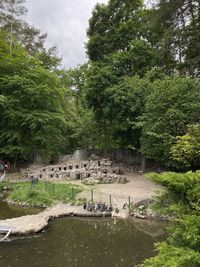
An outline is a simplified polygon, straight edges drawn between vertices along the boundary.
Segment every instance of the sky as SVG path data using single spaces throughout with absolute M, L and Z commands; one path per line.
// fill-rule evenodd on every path
M 88 21 L 91 16 L 92 10 L 97 3 L 107 3 L 109 0 L 27 0 L 27 7 L 29 11 L 25 19 L 29 24 L 33 25 L 44 33 L 48 34 L 46 45 L 48 48 L 56 44 L 63 59 L 63 68 L 72 68 L 87 61 L 85 50 L 85 44 L 87 40 L 86 35 L 86 31 L 88 27 Z

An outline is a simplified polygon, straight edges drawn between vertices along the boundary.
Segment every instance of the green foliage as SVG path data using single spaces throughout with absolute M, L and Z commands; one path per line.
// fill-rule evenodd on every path
M 200 171 L 196 172 L 188 172 L 183 174 L 181 173 L 167 172 L 162 174 L 152 173 L 147 175 L 147 176 L 155 181 L 160 183 L 166 187 L 176 198 L 175 202 L 173 202 L 178 204 L 178 203 L 182 204 L 183 203 L 189 207 L 190 211 L 194 211 L 195 212 L 200 210 L 200 205 L 199 201 L 200 197 Z
M 155 6 L 151 11 L 151 15 L 149 17 L 151 22 L 150 25 L 151 38 L 151 42 L 157 47 L 160 58 L 168 73 L 174 70 L 174 68 L 178 69 L 181 73 L 185 75 L 189 74 L 192 76 L 199 76 L 200 71 L 199 67 L 200 57 L 199 40 L 200 25 L 199 14 L 200 2 L 197 0 L 183 0 L 179 1 L 169 0 L 159 0 Z
M 70 124 L 72 132 L 71 131 L 71 136 L 70 140 L 72 148 L 79 148 L 77 149 L 84 148 L 91 148 L 98 147 L 99 139 L 98 127 L 96 122 L 94 113 L 91 107 L 88 107 L 86 99 L 86 74 L 88 70 L 88 64 L 84 64 L 77 67 L 78 68 L 68 70 L 62 74 L 62 79 L 67 86 L 71 87 L 70 96 L 71 94 L 71 111 L 72 111 L 70 115 L 72 119 Z
M 0 88 L 1 102 L 3 106 L 1 110 L 0 133 L 0 140 L 1 144 L 0 153 L 1 157 L 13 160 L 19 158 L 27 159 L 28 155 L 38 153 L 43 154 L 46 158 L 51 159 L 53 155 L 58 155 L 60 152 L 65 151 L 68 145 L 66 137 L 70 128 L 70 122 L 71 118 L 68 117 L 70 106 L 66 107 L 66 89 L 63 88 L 62 81 L 58 78 L 57 74 L 46 69 L 42 65 L 36 58 L 30 57 L 26 51 L 19 45 L 13 47 L 12 57 L 8 57 L 9 45 L 5 39 L 0 41 L 0 67 L 1 71 L 0 76 Z
M 131 46 L 130 42 L 136 37 L 141 24 L 140 17 L 140 11 L 143 5 L 141 0 L 129 1 L 124 1 L 110 0 L 107 5 L 101 4 L 97 4 L 94 10 L 91 18 L 89 22 L 89 26 L 88 33 L 89 40 L 87 44 L 87 52 L 91 60 L 94 61 L 102 60 L 106 56 L 111 54 L 117 52 L 124 50 L 128 50 Z
M 177 161 L 184 167 L 184 166 L 189 167 L 193 169 L 198 169 L 200 166 L 200 161 L 199 163 L 200 155 L 200 124 L 195 124 L 197 125 L 190 125 L 186 134 L 182 136 L 178 136 L 176 139 L 176 143 L 172 146 L 171 151 L 173 159 Z
M 110 55 L 105 58 L 107 64 L 111 65 L 112 67 L 113 72 L 117 77 L 121 77 L 127 75 L 129 76 L 138 75 L 142 77 L 157 64 L 157 58 L 156 51 L 144 40 L 139 39 L 135 38 L 137 39 L 132 40 L 130 44 L 130 48 L 127 50 L 122 50 L 117 52 Z
M 143 1 L 122 1 L 110 0 L 107 5 L 97 5 L 94 10 L 89 24 L 88 35 L 89 39 L 87 45 L 87 51 L 91 61 L 86 76 L 86 97 L 89 107 L 93 109 L 99 130 L 102 141 L 101 147 L 107 149 L 114 147 L 138 147 L 140 134 L 138 130 L 132 129 L 136 117 L 141 116 L 140 111 L 143 107 L 138 109 L 134 107 L 134 102 L 137 102 L 136 106 L 142 102 L 143 93 L 134 91 L 138 86 L 138 78 L 130 80 L 126 76 L 132 77 L 135 75 L 144 76 L 146 72 L 156 65 L 157 60 L 156 51 L 150 45 L 143 36 L 143 25 L 141 22 L 143 19 Z M 135 140 L 134 144 L 129 140 Z M 120 115 L 124 113 L 124 118 Z M 141 85 L 140 89 L 145 87 Z
M 193 70 L 190 60 L 198 61 L 198 56 L 189 60 L 187 64 L 186 55 L 189 51 L 186 42 L 186 37 L 181 34 L 188 32 L 188 37 L 194 34 L 192 30 L 199 28 L 197 21 L 197 8 L 199 4 L 187 1 L 180 1 L 176 4 L 172 1 L 158 1 L 158 5 L 148 9 L 144 7 L 142 1 L 121 1 L 111 0 L 108 4 L 96 5 L 89 23 L 87 50 L 90 61 L 85 80 L 85 92 L 89 107 L 94 110 L 95 118 L 103 137 L 103 147 L 132 147 L 141 150 L 146 157 L 153 159 L 166 166 L 180 168 L 180 164 L 171 159 L 170 150 L 175 141 L 176 137 L 185 134 L 187 125 L 199 122 L 199 99 L 199 81 L 188 78 L 175 77 L 174 73 L 185 75 L 189 72 L 193 72 L 193 76 L 198 75 L 198 66 Z M 141 78 L 141 84 L 147 84 L 142 94 L 136 94 L 130 89 L 138 86 L 137 78 L 133 78 L 136 74 Z M 141 108 L 132 114 L 132 108 L 140 102 Z M 123 99 L 120 104 L 118 90 Z M 173 76 L 166 77 L 163 73 Z M 182 29 L 185 21 L 186 28 Z M 198 55 L 196 48 L 197 42 L 194 49 Z M 133 79 L 128 81 L 127 76 Z M 182 7 L 186 5 L 186 10 Z M 132 106 L 129 105 L 132 100 Z M 197 23 L 196 27 L 193 22 Z M 121 116 L 123 112 L 123 120 Z
M 155 206 L 163 211 L 163 210 L 168 213 L 172 212 L 176 217 L 175 221 L 169 226 L 169 236 L 167 242 L 158 244 L 157 246 L 159 254 L 155 257 L 147 260 L 140 266 L 147 267 L 169 266 L 180 267 L 195 267 L 200 266 L 200 219 L 199 215 L 200 207 L 200 172 L 193 173 L 192 171 L 184 174 L 178 173 L 167 173 L 159 174 L 153 173 L 146 176 L 157 182 L 159 182 L 166 187 L 167 191 L 157 199 L 158 203 Z
M 144 264 L 141 265 L 141 267 L 192 267 L 198 267 L 200 264 L 200 253 L 197 252 L 193 250 L 186 248 L 181 248 L 173 246 L 171 246 L 166 243 L 162 243 L 157 246 L 159 253 L 156 257 L 145 260 Z
M 200 217 L 197 215 L 186 215 L 176 221 L 174 225 L 170 227 L 169 231 L 171 243 L 175 245 L 175 246 L 184 247 L 188 247 L 197 251 L 200 252 Z
M 68 203 L 74 200 L 77 194 L 81 192 L 81 188 L 78 186 L 70 184 L 64 184 L 46 182 L 42 182 L 40 181 L 32 188 L 30 182 L 24 182 L 12 183 L 12 190 L 8 197 L 11 199 L 16 202 L 27 203 L 32 206 L 45 205 L 49 206 L 50 205 L 58 201 L 60 201 L 64 203 Z M 72 194 L 72 186 L 73 188 L 73 197 Z
M 149 84 L 150 88 L 149 90 L 150 94 L 147 95 L 146 102 L 145 111 L 142 118 L 142 125 L 143 129 L 142 140 L 142 151 L 146 156 L 166 165 L 174 165 L 170 157 L 170 150 L 178 135 L 185 133 L 188 124 L 198 123 L 200 116 L 200 96 L 199 89 L 200 91 L 199 81 L 194 79 L 176 77 L 174 78 L 168 78 L 161 80 L 157 80 L 151 84 Z

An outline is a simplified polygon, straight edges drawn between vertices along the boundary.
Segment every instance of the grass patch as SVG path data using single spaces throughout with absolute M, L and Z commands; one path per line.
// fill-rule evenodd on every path
M 32 187 L 30 182 L 20 182 L 10 183 L 12 189 L 9 194 L 8 197 L 9 199 L 19 203 L 26 203 L 32 206 L 37 206 L 44 205 L 49 206 L 53 204 L 53 203 L 60 202 L 67 203 L 76 202 L 76 198 L 77 194 L 81 192 L 82 190 L 80 186 L 71 184 L 57 183 L 42 181 L 40 181 L 33 186 Z

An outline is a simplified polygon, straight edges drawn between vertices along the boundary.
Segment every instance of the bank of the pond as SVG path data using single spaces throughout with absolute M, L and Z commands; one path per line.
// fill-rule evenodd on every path
M 104 212 L 96 211 L 98 212 L 93 212 L 86 210 L 81 206 L 77 206 L 64 204 L 58 204 L 50 208 L 48 208 L 37 214 L 27 215 L 10 219 L 0 220 L 0 225 L 6 225 L 13 228 L 11 234 L 16 235 L 25 235 L 37 233 L 44 229 L 48 226 L 49 222 L 57 218 L 68 217 L 94 217 L 98 218 L 111 217 L 115 217 L 125 219 L 137 220 L 140 225 L 139 221 L 144 221 L 144 224 L 152 224 L 153 220 L 144 219 L 142 220 L 138 217 L 130 217 L 128 210 L 121 209 L 121 210 L 110 212 Z M 154 220 L 155 223 L 162 220 Z
M 71 216 L 86 217 L 111 217 L 111 213 L 109 212 L 99 212 L 93 213 L 86 210 L 83 210 L 83 208 L 79 206 L 74 206 L 63 204 L 59 204 L 53 207 L 49 208 L 48 208 L 38 214 L 34 215 L 28 215 L 10 219 L 2 220 L 0 221 L 0 225 L 7 225 L 13 228 L 11 234 L 16 235 L 24 235 L 37 233 L 41 231 L 47 227 L 49 222 L 50 221 L 56 218 Z

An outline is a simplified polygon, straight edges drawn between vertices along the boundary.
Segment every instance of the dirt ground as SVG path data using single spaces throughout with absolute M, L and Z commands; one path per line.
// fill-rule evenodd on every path
M 128 183 L 124 184 L 102 184 L 91 186 L 84 186 L 84 190 L 79 194 L 79 197 L 88 199 L 89 201 L 91 198 L 91 188 L 93 188 L 93 200 L 96 201 L 100 201 L 104 202 L 109 203 L 111 194 L 112 204 L 112 205 L 116 206 L 121 209 L 124 203 L 128 203 L 128 198 L 130 195 L 131 202 L 135 203 L 155 195 L 156 191 L 161 189 L 161 186 L 145 178 L 140 174 L 135 173 L 133 174 L 126 174 L 126 176 L 129 181 Z M 75 184 L 80 184 L 80 182 L 75 180 Z
M 141 174 L 135 173 L 126 173 L 126 176 L 129 182 L 125 184 L 101 184 L 90 186 L 82 184 L 80 180 L 78 181 L 70 181 L 74 184 L 78 184 L 82 186 L 84 190 L 78 195 L 81 198 L 86 198 L 88 201 L 91 200 L 91 189 L 93 189 L 93 201 L 99 201 L 106 202 L 108 205 L 110 202 L 110 196 L 111 194 L 112 205 L 121 209 L 124 203 L 128 203 L 128 199 L 130 195 L 131 202 L 135 203 L 155 195 L 156 191 L 161 189 L 160 185 L 155 183 L 148 179 L 144 178 Z M 10 174 L 7 174 L 7 179 L 12 180 L 19 180 L 20 173 L 14 173 Z

